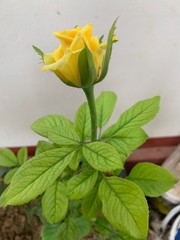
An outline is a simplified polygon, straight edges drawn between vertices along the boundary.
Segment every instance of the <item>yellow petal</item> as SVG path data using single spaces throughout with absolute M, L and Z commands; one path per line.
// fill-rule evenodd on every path
M 61 58 L 62 58 L 64 54 L 63 49 L 61 44 L 59 47 L 59 48 L 54 51 L 54 55 L 53 56 L 55 61 L 57 61 Z
M 78 60 L 80 52 L 81 51 L 75 51 L 73 52 L 69 49 L 67 49 L 67 51 L 65 55 L 64 56 L 65 59 L 64 64 L 61 69 L 61 71 L 67 78 L 71 82 L 75 85 L 79 87 L 81 86 L 80 82 L 80 78 L 78 64 Z
M 97 78 L 98 79 L 101 73 L 102 68 L 102 64 L 106 49 L 107 44 L 106 43 L 102 43 L 97 51 L 93 54 L 95 66 L 96 70 Z
M 71 30 L 64 30 L 60 32 L 54 32 L 54 34 L 59 40 L 60 38 L 60 43 L 61 41 L 63 51 L 65 52 L 66 48 L 69 48 L 72 42 L 76 35 L 81 29 L 82 28 L 77 27 Z
M 78 68 L 78 61 L 79 53 L 81 52 L 73 52 L 69 50 L 67 50 L 64 56 L 59 60 L 51 64 L 43 66 L 42 69 L 43 71 L 50 70 L 54 72 L 60 79 L 66 83 L 70 82 L 74 85 L 78 87 L 80 87 L 80 80 Z
M 90 37 L 92 33 L 92 26 L 93 25 L 89 24 L 84 27 L 78 32 L 73 40 L 71 45 L 70 48 L 73 51 L 80 50 L 84 48 L 84 42 L 89 49 L 90 49 L 90 45 L 89 43 Z
M 90 48 L 94 53 L 99 47 L 99 41 L 97 36 L 93 36 L 92 38 L 91 36 L 90 43 Z
M 50 64 L 54 63 L 54 56 L 53 58 L 54 53 L 46 53 L 48 54 L 44 54 L 43 59 L 45 64 Z
M 82 28 L 79 32 L 83 35 L 86 36 L 87 39 L 89 40 L 92 34 L 93 28 L 92 24 L 88 24 Z
M 77 33 L 78 32 L 82 29 L 78 27 L 76 27 L 70 30 L 65 30 L 58 32 L 53 32 L 54 35 L 61 40 L 62 39 L 69 39 L 69 40 L 74 38 Z

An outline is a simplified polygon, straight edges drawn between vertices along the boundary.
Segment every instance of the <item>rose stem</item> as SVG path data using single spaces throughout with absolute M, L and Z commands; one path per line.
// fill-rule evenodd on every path
M 94 86 L 89 86 L 91 87 L 85 88 L 83 89 L 85 93 L 87 99 L 90 112 L 91 120 L 91 141 L 93 142 L 97 140 L 97 118 L 95 102 L 94 93 Z

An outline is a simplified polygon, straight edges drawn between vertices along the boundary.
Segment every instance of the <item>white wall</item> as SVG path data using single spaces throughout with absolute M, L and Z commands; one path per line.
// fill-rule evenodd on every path
M 94 33 L 98 35 L 106 34 L 115 18 L 119 16 L 116 33 L 120 41 L 114 46 L 109 73 L 106 79 L 101 84 L 97 85 L 96 94 L 103 90 L 114 90 L 118 96 L 118 102 L 111 122 L 115 121 L 120 113 L 138 100 L 157 95 L 162 97 L 160 114 L 146 128 L 150 136 L 180 135 L 180 0 L 110 0 L 88 0 L 48 0 L 0 0 L 0 46 L 1 50 L 0 63 L 0 146 L 14 146 L 35 144 L 40 137 L 32 132 L 30 128 L 32 122 L 41 116 L 52 113 L 60 113 L 72 119 L 76 109 L 85 99 L 81 90 L 67 87 L 56 78 L 51 72 L 40 72 L 39 58 L 32 49 L 31 45 L 39 46 L 45 52 L 53 51 L 59 44 L 52 34 L 52 31 L 58 31 L 78 25 L 82 26 L 91 22 L 94 26 Z

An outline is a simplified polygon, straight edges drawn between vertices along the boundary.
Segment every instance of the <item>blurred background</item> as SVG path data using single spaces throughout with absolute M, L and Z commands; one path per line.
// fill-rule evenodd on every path
M 40 72 L 40 59 L 34 51 L 32 45 L 38 46 L 45 52 L 51 52 L 59 46 L 58 40 L 53 36 L 52 32 L 72 28 L 77 25 L 81 27 L 91 22 L 94 26 L 93 36 L 105 34 L 105 38 L 115 18 L 119 16 L 116 32 L 119 42 L 114 45 L 109 71 L 105 80 L 96 86 L 96 97 L 102 91 L 111 90 L 116 92 L 118 99 L 115 111 L 109 123 L 115 122 L 121 113 L 137 101 L 157 95 L 161 95 L 161 109 L 159 115 L 145 128 L 150 137 L 176 136 L 180 135 L 180 0 L 153 0 L 149 1 L 135 0 L 93 0 L 89 1 L 79 0 L 74 1 L 70 0 L 32 0 L 20 1 L 0 0 L 0 47 L 1 51 L 0 62 L 0 147 L 9 146 L 35 145 L 40 138 L 31 129 L 31 124 L 37 119 L 45 115 L 54 113 L 64 115 L 72 121 L 76 110 L 85 99 L 82 90 L 65 86 L 52 72 Z

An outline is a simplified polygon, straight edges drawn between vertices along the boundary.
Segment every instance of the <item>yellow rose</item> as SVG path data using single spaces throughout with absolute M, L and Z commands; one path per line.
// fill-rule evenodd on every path
M 76 27 L 71 30 L 64 30 L 60 32 L 54 32 L 54 34 L 60 41 L 60 46 L 52 53 L 44 54 L 43 59 L 45 64 L 42 68 L 43 71 L 47 70 L 51 70 L 53 72 L 66 84 L 77 87 L 85 87 L 96 83 L 100 76 L 102 69 L 103 60 L 105 55 L 107 44 L 105 43 L 100 43 L 100 42 L 97 36 L 92 36 L 92 32 L 93 28 L 90 23 L 82 28 Z M 83 77 L 86 73 L 91 75 L 89 78 L 91 83 L 86 82 L 85 77 Z M 89 73 L 94 71 L 94 73 Z

